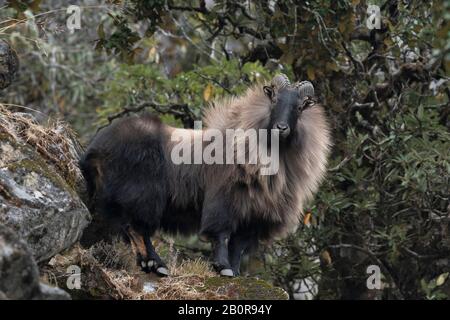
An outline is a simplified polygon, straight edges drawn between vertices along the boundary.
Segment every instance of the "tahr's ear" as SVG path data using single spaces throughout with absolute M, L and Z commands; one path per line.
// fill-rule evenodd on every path
M 315 99 L 314 86 L 308 81 L 302 81 L 294 84 L 294 87 L 297 88 L 299 95 L 299 109 L 302 111 L 307 109 L 311 107 L 315 104 Z
M 299 101 L 299 108 L 302 112 L 303 111 L 307 109 L 310 108 L 315 105 L 316 101 L 314 97 L 309 96 L 305 96 L 304 98 Z
M 271 86 L 264 86 L 263 89 L 264 92 L 267 97 L 272 100 L 274 96 L 274 88 Z

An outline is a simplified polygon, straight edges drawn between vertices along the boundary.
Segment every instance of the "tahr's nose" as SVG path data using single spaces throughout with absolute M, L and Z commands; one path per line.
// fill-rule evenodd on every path
M 289 127 L 286 123 L 277 123 L 276 128 L 280 130 L 280 131 L 284 131 L 290 128 Z
M 274 127 L 274 128 L 279 130 L 280 134 L 282 137 L 286 137 L 288 136 L 290 132 L 290 128 L 288 124 L 283 122 L 278 122 Z

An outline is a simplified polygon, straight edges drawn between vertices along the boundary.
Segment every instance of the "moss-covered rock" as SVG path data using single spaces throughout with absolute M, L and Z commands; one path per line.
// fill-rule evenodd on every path
M 59 155 L 51 152 L 62 142 L 69 144 L 71 137 L 65 136 L 64 132 L 48 131 L 28 118 L 18 114 L 14 114 L 0 109 L 0 223 L 8 226 L 27 242 L 31 249 L 35 258 L 39 262 L 49 258 L 69 247 L 81 237 L 82 232 L 90 220 L 90 214 L 75 190 L 76 183 L 67 179 L 75 174 L 61 170 L 69 162 L 76 163 L 76 155 L 69 152 Z M 45 136 L 39 138 L 38 133 L 42 132 Z M 44 154 L 48 150 L 48 157 Z M 34 144 L 28 143 L 34 140 Z
M 212 277 L 205 280 L 205 289 L 223 293 L 228 299 L 247 300 L 288 300 L 289 298 L 288 293 L 281 288 L 276 287 L 265 281 L 260 279 L 243 277 L 232 278 L 216 277 Z

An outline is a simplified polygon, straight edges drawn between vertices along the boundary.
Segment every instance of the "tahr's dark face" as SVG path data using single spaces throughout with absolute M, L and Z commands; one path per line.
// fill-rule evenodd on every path
M 269 129 L 279 130 L 279 135 L 281 139 L 287 139 L 294 134 L 297 126 L 297 122 L 302 112 L 313 104 L 312 97 L 306 94 L 297 88 L 289 86 L 283 88 L 277 89 L 273 87 L 266 86 L 264 89 L 265 94 L 271 99 L 271 112 Z

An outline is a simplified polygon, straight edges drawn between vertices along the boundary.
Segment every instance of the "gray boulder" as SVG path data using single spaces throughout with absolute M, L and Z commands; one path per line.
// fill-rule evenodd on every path
M 19 237 L 27 242 L 37 262 L 41 262 L 70 247 L 80 238 L 84 229 L 89 223 L 91 218 L 88 210 L 78 195 L 78 186 L 83 185 L 81 175 L 76 165 L 78 157 L 72 136 L 61 127 L 44 128 L 21 114 L 12 113 L 0 108 L 0 223 L 10 227 Z
M 54 288 L 40 282 L 37 262 L 43 261 L 72 246 L 81 236 L 84 229 L 91 219 L 89 212 L 78 195 L 84 193 L 84 182 L 77 165 L 81 148 L 73 132 L 59 121 L 47 126 L 40 126 L 30 114 L 12 112 L 0 103 L 0 299 L 70 299 L 70 295 L 58 288 Z M 6 41 L 0 40 L 0 90 L 10 85 L 18 69 L 19 63 L 16 53 Z
M 70 295 L 61 289 L 48 286 L 48 285 L 39 282 L 39 273 L 37 265 L 33 258 L 32 253 L 24 241 L 17 237 L 14 232 L 5 226 L 0 225 L 0 300 L 9 299 L 13 300 L 24 299 L 38 299 L 55 300 L 70 299 Z

